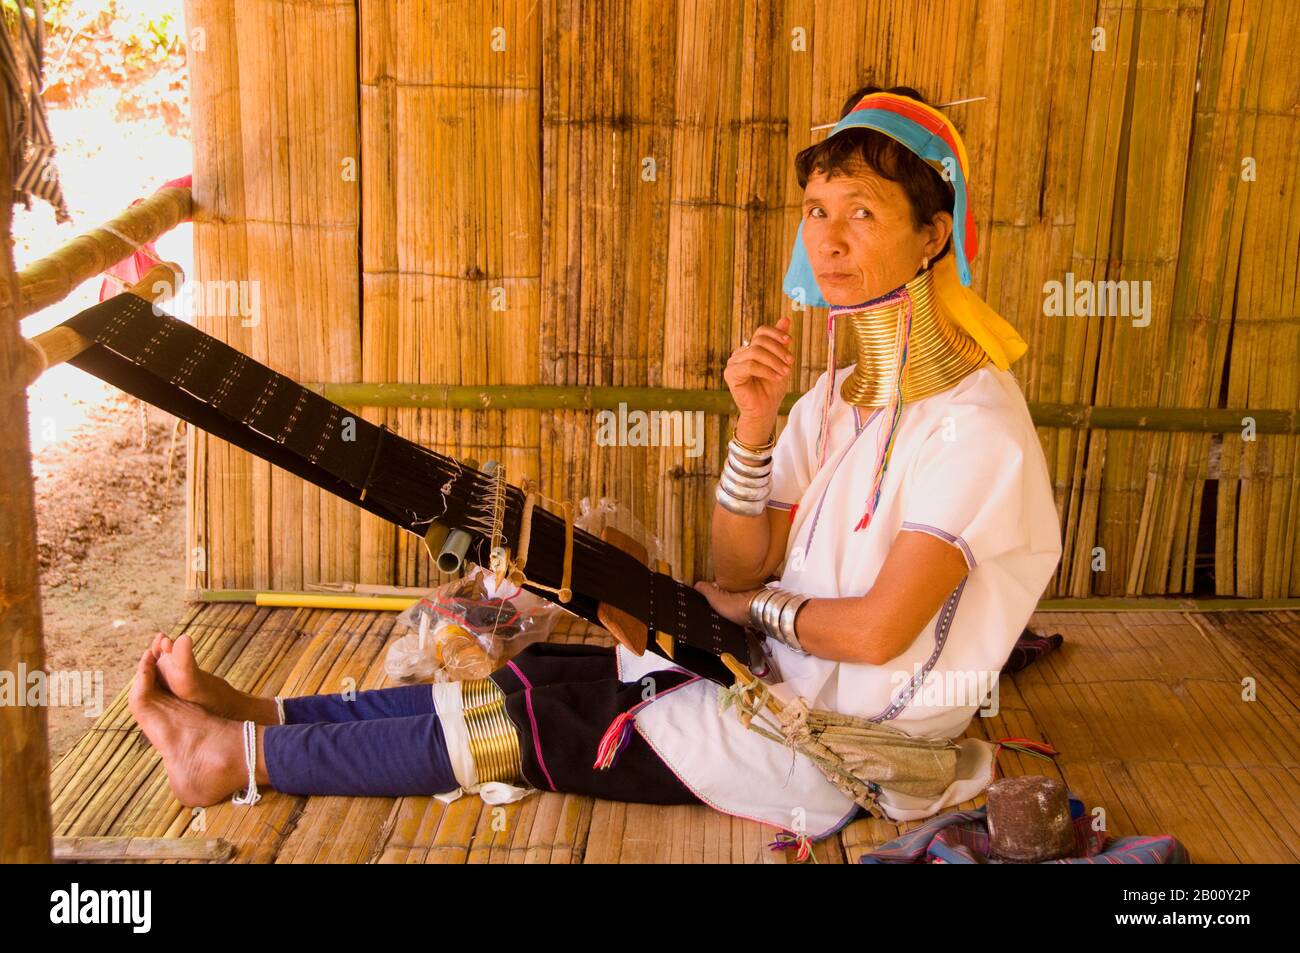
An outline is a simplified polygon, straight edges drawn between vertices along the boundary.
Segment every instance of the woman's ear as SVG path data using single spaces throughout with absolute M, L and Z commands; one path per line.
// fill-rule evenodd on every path
M 940 253 L 951 238 L 953 226 L 952 213 L 940 212 L 935 215 L 930 224 L 923 231 L 928 233 L 923 253 L 932 260 Z

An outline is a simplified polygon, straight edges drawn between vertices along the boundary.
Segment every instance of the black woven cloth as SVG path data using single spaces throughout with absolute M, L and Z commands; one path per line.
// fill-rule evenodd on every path
M 490 564 L 491 539 L 480 532 L 495 484 L 491 476 L 412 442 L 363 418 L 132 294 L 121 294 L 78 314 L 65 323 L 95 344 L 69 362 L 97 377 L 401 527 L 423 537 L 433 521 L 472 534 L 468 558 L 482 565 Z M 684 668 L 727 686 L 735 680 L 719 658 L 725 652 L 746 663 L 749 649 L 743 628 L 717 615 L 700 592 L 646 566 L 618 548 L 575 527 L 570 586 L 574 597 L 563 607 L 594 623 L 600 602 L 622 610 L 674 639 L 673 660 Z M 562 517 L 537 506 L 533 512 L 526 573 L 543 586 L 561 586 L 566 528 Z M 501 539 L 516 552 L 525 499 L 522 489 L 506 484 Z M 545 589 L 524 586 L 547 599 L 555 596 Z

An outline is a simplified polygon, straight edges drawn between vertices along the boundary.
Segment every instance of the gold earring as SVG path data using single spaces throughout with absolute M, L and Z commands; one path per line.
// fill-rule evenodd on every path
M 921 270 L 924 271 L 928 269 L 929 257 L 927 256 L 923 256 L 923 261 L 922 265 Z

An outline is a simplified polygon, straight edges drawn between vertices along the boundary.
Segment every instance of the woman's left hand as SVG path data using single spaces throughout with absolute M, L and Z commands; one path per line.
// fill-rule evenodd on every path
M 752 589 L 740 592 L 732 592 L 722 589 L 712 582 L 702 580 L 694 584 L 695 589 L 705 595 L 714 611 L 724 618 L 741 625 L 749 625 L 748 607 L 750 600 L 759 589 Z

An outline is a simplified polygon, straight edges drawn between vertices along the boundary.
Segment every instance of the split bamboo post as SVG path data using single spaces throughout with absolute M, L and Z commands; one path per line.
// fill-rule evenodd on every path
M 48 256 L 38 260 L 22 271 L 18 277 L 17 318 L 24 318 L 66 298 L 75 288 L 131 255 L 139 246 L 155 240 L 191 216 L 192 201 L 190 188 L 163 188 L 140 204 L 132 206 L 104 225 L 75 238 Z
M 19 693 L 26 694 L 26 678 L 18 679 L 20 667 L 31 674 L 42 671 L 45 665 L 36 546 L 35 510 L 25 389 L 7 372 L 0 380 L 0 444 L 6 448 L 0 455 L 0 670 L 13 676 Z M 0 704 L 0 790 L 4 799 L 0 815 L 0 863 L 49 863 L 51 852 L 51 826 L 47 711 L 43 705 Z M 23 361 L 24 347 L 18 328 L 18 283 L 13 264 L 11 237 L 13 195 L 11 166 L 0 162 L 0 272 L 0 368 L 15 369 Z M 0 156 L 11 156 L 8 96 L 0 96 Z
M 25 364 L 25 385 L 30 386 L 48 367 L 65 362 L 83 351 L 94 343 L 66 325 L 59 325 L 26 341 Z M 156 265 L 138 282 L 125 291 L 157 304 L 168 299 L 184 280 L 183 271 L 174 263 L 161 263 Z

